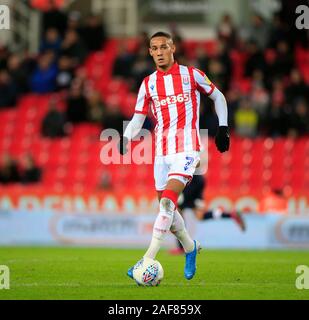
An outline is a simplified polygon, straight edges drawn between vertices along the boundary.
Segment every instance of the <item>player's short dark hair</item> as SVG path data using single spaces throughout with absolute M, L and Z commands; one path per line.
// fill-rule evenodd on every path
M 166 32 L 160 31 L 155 33 L 150 37 L 150 40 L 156 37 L 164 37 L 170 40 L 173 40 L 172 36 L 170 36 L 172 35 Z

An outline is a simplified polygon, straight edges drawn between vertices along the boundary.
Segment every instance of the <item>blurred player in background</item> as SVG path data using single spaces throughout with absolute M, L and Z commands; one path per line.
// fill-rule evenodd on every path
M 198 241 L 192 239 L 186 229 L 183 218 L 177 209 L 177 201 L 179 196 L 190 181 L 200 161 L 199 153 L 201 149 L 199 130 L 199 117 L 200 93 L 207 95 L 214 101 L 216 111 L 219 121 L 219 126 L 215 141 L 218 150 L 223 153 L 229 149 L 229 136 L 227 120 L 227 107 L 225 97 L 206 76 L 203 72 L 195 68 L 181 65 L 174 61 L 175 46 L 172 38 L 168 33 L 158 32 L 151 37 L 149 52 L 155 63 L 157 70 L 143 80 L 139 90 L 134 115 L 119 142 L 118 146 L 121 154 L 127 153 L 127 143 L 136 136 L 142 127 L 150 106 L 157 122 L 155 130 L 155 155 L 154 170 L 155 186 L 158 194 L 159 204 L 159 213 L 154 224 L 152 239 L 149 247 L 144 256 L 148 258 L 155 259 L 167 233 L 171 231 L 181 243 L 185 252 L 185 262 L 184 275 L 187 280 L 192 279 L 196 271 L 196 256 L 200 249 L 200 245 Z M 128 270 L 128 276 L 133 278 L 133 267 Z
M 235 210 L 228 212 L 219 208 L 208 210 L 205 209 L 205 204 L 203 198 L 204 191 L 207 183 L 203 175 L 194 175 L 189 185 L 185 188 L 183 192 L 180 196 L 178 202 L 178 207 L 179 211 L 183 216 L 184 210 L 189 209 L 193 211 L 197 219 L 202 221 L 212 219 L 216 220 L 221 218 L 228 219 L 233 219 L 240 229 L 244 232 L 246 228 L 244 220 L 240 211 Z M 183 248 L 180 242 L 177 240 L 177 248 L 170 250 L 170 254 L 183 254 Z

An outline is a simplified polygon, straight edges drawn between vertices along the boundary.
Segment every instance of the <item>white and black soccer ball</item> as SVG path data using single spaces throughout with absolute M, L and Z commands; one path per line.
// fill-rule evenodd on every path
M 133 277 L 137 284 L 143 286 L 158 286 L 162 280 L 164 276 L 164 273 L 163 268 L 159 261 L 149 258 L 145 258 L 145 257 L 140 260 L 140 261 L 136 263 L 133 269 Z

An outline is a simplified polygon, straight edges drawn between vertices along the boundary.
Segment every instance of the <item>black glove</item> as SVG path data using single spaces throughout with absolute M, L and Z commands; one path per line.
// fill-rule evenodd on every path
M 120 137 L 120 139 L 118 145 L 118 149 L 121 155 L 122 155 L 126 154 L 128 150 L 127 151 L 128 138 L 123 136 L 122 134 Z
M 215 139 L 215 141 L 218 151 L 220 151 L 222 153 L 229 150 L 230 140 L 229 131 L 227 126 L 219 126 L 218 129 Z

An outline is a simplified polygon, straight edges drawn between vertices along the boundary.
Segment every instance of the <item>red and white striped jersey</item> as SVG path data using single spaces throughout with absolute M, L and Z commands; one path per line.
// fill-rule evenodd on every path
M 181 152 L 200 151 L 199 119 L 200 97 L 200 93 L 210 95 L 215 88 L 204 73 L 198 69 L 181 65 L 175 63 L 168 72 L 156 71 L 144 79 L 140 87 L 135 108 L 135 113 L 147 114 L 150 106 L 156 120 L 155 135 L 155 139 L 156 155 L 162 155 L 173 154 Z

